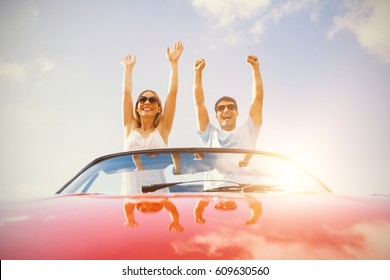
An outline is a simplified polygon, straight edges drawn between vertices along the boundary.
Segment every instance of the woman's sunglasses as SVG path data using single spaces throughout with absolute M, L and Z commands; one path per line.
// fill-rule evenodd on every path
M 157 98 L 152 96 L 152 97 L 141 96 L 138 100 L 139 103 L 142 104 L 146 103 L 146 102 L 148 99 L 150 103 L 153 104 L 157 103 L 158 101 L 158 99 Z
M 228 109 L 228 110 L 232 111 L 236 109 L 236 105 L 234 104 L 228 104 L 226 105 L 218 105 L 217 107 L 217 111 L 221 112 L 225 110 L 226 106 Z

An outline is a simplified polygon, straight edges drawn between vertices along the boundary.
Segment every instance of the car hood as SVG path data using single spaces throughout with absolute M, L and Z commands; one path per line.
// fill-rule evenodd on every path
M 142 259 L 328 259 L 390 259 L 390 201 L 388 197 L 374 196 L 365 198 L 340 196 L 332 194 L 320 195 L 300 195 L 219 193 L 217 194 L 192 194 L 142 195 L 130 197 L 122 197 L 95 195 L 67 195 L 21 203 L 3 204 L 0 219 L 0 255 L 1 259 Z

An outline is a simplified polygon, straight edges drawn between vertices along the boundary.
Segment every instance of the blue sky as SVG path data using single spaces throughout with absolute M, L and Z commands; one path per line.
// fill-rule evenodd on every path
M 279 1 L 263 0 L 239 1 L 235 0 L 99 1 L 17 1 L 0 1 L 0 87 L 1 171 L 0 186 L 3 198 L 52 194 L 85 165 L 98 156 L 119 151 L 122 147 L 121 108 L 121 86 L 123 71 L 118 59 L 128 53 L 135 54 L 138 60 L 134 70 L 134 93 L 149 88 L 156 90 L 164 101 L 168 86 L 169 66 L 165 53 L 165 48 L 180 39 L 185 46 L 179 65 L 179 94 L 175 120 L 169 143 L 171 147 L 200 146 L 196 134 L 195 112 L 192 101 L 193 62 L 199 58 L 205 58 L 204 84 L 206 103 L 211 113 L 215 101 L 222 95 L 229 95 L 238 99 L 240 124 L 247 117 L 251 91 L 251 71 L 245 60 L 246 55 L 253 54 L 259 57 L 265 90 L 263 124 L 257 149 L 284 153 L 301 162 L 336 192 L 357 194 L 390 193 L 390 109 L 390 35 L 389 22 L 390 2 L 385 0 L 362 0 L 328 1 L 306 0 Z

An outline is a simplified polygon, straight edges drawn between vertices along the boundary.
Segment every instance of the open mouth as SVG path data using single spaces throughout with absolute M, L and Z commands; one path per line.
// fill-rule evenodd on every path
M 225 121 L 231 120 L 231 116 L 230 115 L 226 115 L 221 118 Z

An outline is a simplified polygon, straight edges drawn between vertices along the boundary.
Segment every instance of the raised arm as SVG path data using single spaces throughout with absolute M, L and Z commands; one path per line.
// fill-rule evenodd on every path
M 122 85 L 122 120 L 124 131 L 127 135 L 130 131 L 131 127 L 135 120 L 133 112 L 132 88 L 132 80 L 133 68 L 136 62 L 136 57 L 129 54 L 121 58 L 120 62 L 124 67 L 124 73 Z
M 194 71 L 193 92 L 193 96 L 196 114 L 197 120 L 197 128 L 199 132 L 204 132 L 207 127 L 209 123 L 209 117 L 207 109 L 205 105 L 204 98 L 204 94 L 202 80 L 202 72 L 205 66 L 205 62 L 204 59 L 198 59 L 194 65 Z
M 248 55 L 246 61 L 251 65 L 252 71 L 252 102 L 251 102 L 249 114 L 252 119 L 256 125 L 262 124 L 262 119 L 263 97 L 263 84 L 259 66 L 259 62 L 257 57 L 253 55 Z
M 168 137 L 171 131 L 173 123 L 176 107 L 176 101 L 178 89 L 178 65 L 179 59 L 183 51 L 183 44 L 179 41 L 174 44 L 172 51 L 169 47 L 167 47 L 166 54 L 170 64 L 170 75 L 168 93 L 164 107 L 163 114 L 161 122 L 162 127 L 160 128 L 160 132 L 167 144 Z

